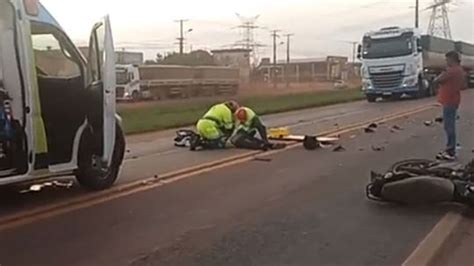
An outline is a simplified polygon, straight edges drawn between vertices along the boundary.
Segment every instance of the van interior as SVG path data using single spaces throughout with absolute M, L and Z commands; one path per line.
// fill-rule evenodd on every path
M 52 25 L 36 22 L 32 22 L 31 29 L 33 48 L 35 58 L 41 108 L 42 118 L 44 123 L 47 138 L 48 152 L 47 156 L 37 155 L 36 159 L 35 168 L 39 169 L 48 167 L 48 165 L 54 165 L 67 163 L 71 162 L 74 144 L 78 130 L 85 121 L 88 103 L 85 86 L 86 81 L 85 76 L 84 61 L 81 54 L 75 49 L 73 44 L 63 32 Z

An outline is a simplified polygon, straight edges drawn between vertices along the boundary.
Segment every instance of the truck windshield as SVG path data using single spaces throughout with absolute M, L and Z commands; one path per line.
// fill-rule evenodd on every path
M 412 35 L 408 36 L 404 36 L 392 38 L 378 39 L 373 39 L 369 37 L 364 38 L 363 43 L 363 58 L 371 59 L 391 57 L 404 56 L 411 54 L 413 51 Z
M 116 75 L 116 81 L 117 85 L 122 85 L 126 84 L 130 82 L 128 72 L 123 70 L 117 70 Z

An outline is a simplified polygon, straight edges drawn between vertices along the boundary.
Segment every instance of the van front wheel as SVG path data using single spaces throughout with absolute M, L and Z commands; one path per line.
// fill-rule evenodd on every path
M 89 132 L 85 132 L 81 140 L 78 159 L 79 168 L 76 172 L 76 179 L 80 185 L 88 189 L 97 191 L 100 190 L 104 190 L 110 188 L 116 182 L 123 159 L 125 150 L 125 139 L 121 128 L 118 124 L 116 127 L 116 134 L 115 145 L 111 165 L 107 166 L 102 165 L 100 156 L 94 154 L 93 141 L 93 135 Z

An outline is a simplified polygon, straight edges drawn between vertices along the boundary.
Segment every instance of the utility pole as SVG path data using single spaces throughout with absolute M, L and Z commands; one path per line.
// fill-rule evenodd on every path
M 415 9 L 415 28 L 419 28 L 419 0 L 416 0 Z
M 355 64 L 356 55 L 357 51 L 357 48 L 358 42 L 352 42 L 353 47 L 352 56 L 352 63 Z
M 175 21 L 178 22 L 180 25 L 180 36 L 181 37 L 177 38 L 179 42 L 179 53 L 181 56 L 184 52 L 184 23 L 188 21 L 189 20 L 183 19 L 182 19 Z
M 290 45 L 291 37 L 295 35 L 290 33 L 289 34 L 285 34 L 285 35 L 287 39 L 287 56 L 286 61 L 285 74 L 286 86 L 289 87 L 290 82 L 289 78 L 289 74 L 290 58 Z
M 285 34 L 285 35 L 287 38 L 287 64 L 291 63 L 290 62 L 290 40 L 293 35 L 294 37 L 294 34 Z
M 279 38 L 278 32 L 280 32 L 280 30 L 272 30 L 271 33 L 272 31 L 273 43 L 273 65 L 271 73 L 272 73 L 272 78 L 275 89 L 277 86 L 277 77 L 276 73 L 277 65 L 277 38 Z

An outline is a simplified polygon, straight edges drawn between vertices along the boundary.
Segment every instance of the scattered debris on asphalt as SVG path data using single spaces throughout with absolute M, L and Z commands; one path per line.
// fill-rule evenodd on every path
M 20 191 L 21 194 L 25 193 L 34 192 L 39 192 L 45 188 L 49 187 L 58 188 L 64 188 L 68 189 L 72 187 L 74 183 L 73 182 L 73 181 L 62 182 L 58 181 L 54 181 L 50 182 L 46 182 L 41 184 L 37 184 L 31 185 L 28 189 Z
M 303 143 L 304 148 L 307 150 L 315 150 L 320 147 L 320 144 L 316 137 L 312 136 L 305 136 Z
M 333 145 L 330 143 L 329 143 L 322 142 L 319 144 L 320 148 L 327 149 L 332 147 Z
M 333 152 L 342 152 L 347 150 L 341 145 L 337 145 L 333 150 Z
M 351 134 L 350 139 L 354 139 L 358 136 L 355 135 L 352 135 Z
M 391 129 L 396 130 L 403 130 L 403 128 L 397 125 L 393 125 L 391 128 Z
M 334 124 L 335 127 L 339 127 L 339 124 L 337 123 Z
M 154 175 L 154 178 L 157 179 L 160 177 L 158 175 Z
M 381 146 L 372 146 L 372 150 L 378 152 L 386 150 L 385 149 L 385 147 Z
M 253 159 L 254 161 L 265 162 L 270 162 L 273 160 L 270 158 L 254 157 Z
M 152 180 L 148 179 L 141 182 L 142 185 L 150 185 L 155 184 L 161 182 L 157 179 L 158 180 Z
M 376 123 L 372 123 L 367 127 L 374 129 L 378 128 L 378 125 Z
M 130 153 L 131 152 L 128 148 L 126 151 L 126 153 Z
M 433 122 L 431 121 L 424 121 L 424 125 L 428 127 L 432 126 L 433 124 Z
M 362 152 L 362 151 L 366 151 L 364 150 L 366 149 L 362 148 L 357 149 Z
M 364 132 L 367 133 L 375 133 L 375 130 L 374 129 L 370 127 L 366 127 L 365 129 L 364 127 Z
M 435 122 L 439 123 L 443 123 L 443 118 L 441 117 L 437 117 L 436 119 L 435 117 Z

